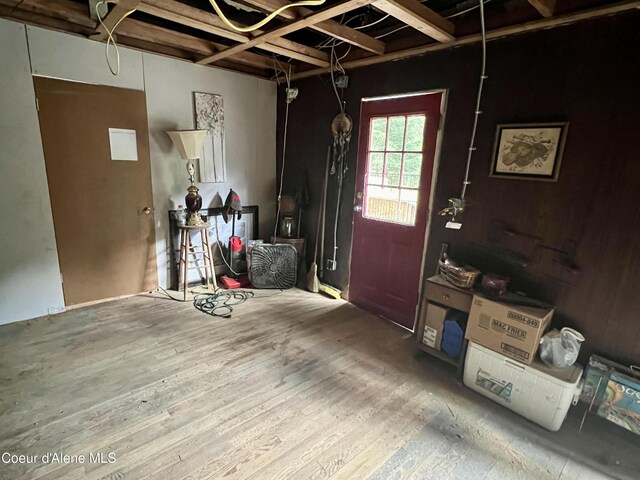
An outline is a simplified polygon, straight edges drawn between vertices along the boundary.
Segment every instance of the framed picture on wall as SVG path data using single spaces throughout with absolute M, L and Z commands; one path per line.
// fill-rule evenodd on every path
M 529 180 L 557 181 L 559 173 L 563 150 L 569 122 L 551 122 L 549 123 L 514 124 L 504 124 L 498 125 L 497 129 L 490 175 L 492 177 L 499 177 Z

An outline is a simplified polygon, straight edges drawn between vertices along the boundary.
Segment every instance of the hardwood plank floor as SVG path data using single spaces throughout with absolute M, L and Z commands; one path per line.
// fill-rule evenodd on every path
M 0 463 L 0 478 L 5 479 L 297 479 L 508 479 L 639 478 L 640 448 L 637 438 L 590 415 L 582 432 L 578 433 L 581 411 L 575 407 L 559 433 L 548 432 L 461 386 L 450 366 L 416 352 L 410 334 L 347 303 L 294 289 L 281 293 L 256 290 L 256 297 L 235 308 L 231 318 L 212 317 L 195 310 L 190 303 L 174 302 L 160 296 L 139 296 L 0 327 L 0 454 L 40 455 L 35 463 Z M 84 462 L 43 462 L 43 454 L 85 455 Z M 105 462 L 90 461 L 89 454 L 103 453 Z

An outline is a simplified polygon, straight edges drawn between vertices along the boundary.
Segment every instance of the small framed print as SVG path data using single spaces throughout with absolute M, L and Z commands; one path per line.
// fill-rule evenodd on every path
M 569 122 L 553 122 L 555 123 L 505 124 L 498 125 L 490 174 L 491 177 L 498 177 L 530 180 L 557 181 Z

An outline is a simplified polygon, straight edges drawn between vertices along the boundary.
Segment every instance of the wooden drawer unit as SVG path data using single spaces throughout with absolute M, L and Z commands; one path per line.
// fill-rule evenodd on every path
M 418 349 L 427 353 L 457 367 L 458 376 L 462 378 L 465 357 L 467 345 L 467 340 L 463 340 L 462 352 L 459 359 L 450 357 L 444 352 L 423 343 L 423 339 L 427 309 L 430 303 L 437 306 L 469 313 L 471 307 L 473 295 L 472 290 L 466 290 L 456 287 L 440 276 L 440 274 L 426 279 L 424 295 L 422 299 L 422 306 L 416 331 L 416 342 Z
M 465 312 L 469 312 L 471 307 L 472 299 L 470 292 L 459 289 L 440 277 L 431 277 L 426 281 L 425 298 L 429 301 L 440 304 L 444 306 Z

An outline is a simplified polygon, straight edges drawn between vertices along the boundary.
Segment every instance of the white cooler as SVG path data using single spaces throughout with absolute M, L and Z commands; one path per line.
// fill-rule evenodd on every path
M 537 359 L 530 365 L 523 364 L 469 341 L 464 370 L 464 385 L 532 421 L 552 431 L 559 430 L 572 403 L 576 405 L 582 384 L 581 378 L 582 366 L 576 365 L 561 369 L 548 368 Z

